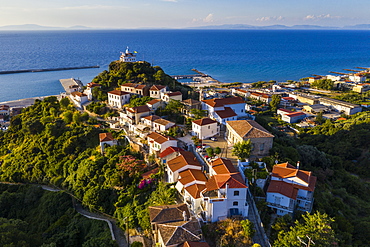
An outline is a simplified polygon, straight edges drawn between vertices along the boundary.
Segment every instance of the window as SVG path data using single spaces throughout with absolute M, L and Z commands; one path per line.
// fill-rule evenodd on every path
M 210 126 L 208 126 L 208 129 L 210 129 Z
M 236 201 L 234 201 L 233 204 L 233 206 L 238 206 L 238 202 Z
M 260 151 L 263 151 L 264 149 L 264 143 L 260 144 Z
M 239 196 L 239 191 L 234 191 L 234 196 Z

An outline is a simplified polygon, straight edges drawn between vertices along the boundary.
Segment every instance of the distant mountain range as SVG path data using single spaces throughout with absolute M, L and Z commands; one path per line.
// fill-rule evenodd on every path
M 344 30 L 342 29 L 349 30 L 370 30 L 370 24 L 359 24 L 350 26 L 338 27 L 329 26 L 309 25 L 295 25 L 291 26 L 281 25 L 257 26 L 242 24 L 225 24 L 223 25 L 214 25 L 194 27 L 189 27 L 184 29 L 229 29 L 233 30 L 235 29 L 258 30 L 284 30 L 288 29 L 293 30 Z M 14 25 L 0 26 L 0 30 L 89 30 L 94 28 L 79 25 L 68 27 L 61 27 L 43 26 L 35 24 L 25 24 L 23 25 Z M 147 29 L 170 29 L 168 28 L 144 28 Z
M 319 30 L 323 30 L 334 29 L 332 30 L 340 29 L 359 30 L 370 29 L 370 24 L 361 24 L 349 26 L 339 27 L 328 26 L 310 25 L 295 25 L 291 26 L 281 25 L 257 26 L 241 24 L 226 24 L 222 25 L 212 25 L 208 26 L 192 27 L 189 29 L 242 29 L 267 30 L 292 29 L 298 29 L 305 30 L 310 29 Z
M 82 26 L 76 25 L 78 26 L 66 27 L 60 27 L 44 26 L 33 24 L 26 24 L 22 25 L 14 25 L 0 26 L 0 30 L 78 30 L 91 29 L 90 27 Z

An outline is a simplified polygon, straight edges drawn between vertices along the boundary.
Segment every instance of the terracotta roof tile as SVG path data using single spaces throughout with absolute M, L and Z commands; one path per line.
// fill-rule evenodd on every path
M 200 198 L 200 193 L 206 189 L 206 185 L 202 184 L 194 184 L 184 188 L 194 199 L 196 199 Z
M 150 112 L 150 108 L 146 105 L 142 105 L 144 106 L 139 106 L 128 108 L 127 110 L 133 113 L 137 113 Z
M 203 118 L 198 120 L 195 120 L 192 122 L 198 125 L 202 126 L 210 124 L 217 123 L 217 121 L 211 119 L 206 117 L 207 118 Z
M 183 94 L 179 91 L 175 92 L 164 93 L 170 97 L 173 96 L 181 95 Z
M 236 173 L 237 171 L 233 164 L 232 164 L 231 160 L 226 159 L 222 158 L 215 159 L 217 160 L 212 161 L 211 166 L 212 164 L 212 168 L 216 173 L 217 174 L 227 174 Z
M 227 121 L 227 125 L 229 125 L 240 137 L 245 138 L 255 138 L 270 137 L 274 137 L 273 135 L 255 121 L 253 120 L 238 120 L 234 121 Z
M 314 191 L 316 183 L 317 178 L 315 176 L 314 177 L 310 171 L 306 171 L 298 169 L 288 163 L 284 163 L 282 164 L 278 164 L 273 167 L 272 174 L 270 174 L 274 177 L 281 178 L 293 178 L 295 177 L 299 179 L 304 183 L 308 186 L 304 186 L 296 185 L 297 188 L 313 191 Z
M 209 191 L 215 190 L 226 187 L 226 184 L 228 184 L 229 188 L 247 188 L 240 173 L 235 173 L 231 174 L 218 174 L 213 176 L 207 181 L 206 186 L 206 190 Z
M 184 151 L 179 151 L 180 155 L 173 159 L 167 162 L 167 164 L 171 170 L 172 171 L 174 172 L 186 166 L 187 165 L 197 166 L 201 168 L 203 166 L 201 166 L 192 152 Z
M 160 85 L 154 85 L 149 89 L 152 91 L 159 91 L 164 88 L 166 88 L 166 86 Z
M 143 179 L 148 179 L 152 176 L 151 175 L 157 174 L 159 170 L 159 167 L 158 167 L 156 168 L 155 168 L 142 174 L 141 175 Z
M 171 146 L 167 148 L 166 149 L 158 155 L 160 156 L 158 157 L 163 158 L 175 152 L 185 151 L 183 149 L 178 147 L 173 147 Z
M 183 213 L 185 210 L 187 217 L 190 217 L 190 214 L 187 205 L 183 203 L 183 204 L 170 205 L 156 206 L 149 206 L 149 214 L 151 223 L 163 223 L 177 221 L 182 221 L 183 219 Z
M 108 94 L 112 94 L 120 96 L 125 95 L 130 93 L 118 90 L 114 90 L 109 92 L 108 93 Z
M 101 133 L 99 134 L 99 138 L 100 142 L 102 142 L 113 141 L 114 139 L 112 135 L 113 134 L 109 132 L 107 133 Z
M 153 133 L 150 133 L 147 137 L 151 139 L 153 139 L 154 142 L 161 144 L 167 141 L 172 140 L 177 140 L 171 137 L 165 136 L 156 132 L 151 132 Z
M 158 119 L 157 119 L 153 122 L 161 125 L 166 125 L 170 123 L 174 123 L 172 122 L 162 118 Z
M 295 200 L 297 197 L 298 192 L 298 188 L 296 188 L 291 184 L 281 181 L 272 180 L 268 188 L 267 192 L 272 193 L 278 193 L 288 197 Z
M 178 245 L 187 241 L 197 241 L 201 240 L 201 231 L 199 222 L 195 218 L 190 221 L 185 221 L 175 222 L 164 224 L 158 224 L 158 230 L 165 245 L 166 246 L 173 246 Z
M 233 109 L 229 107 L 225 107 L 224 110 L 216 111 L 215 112 L 221 119 L 233 117 L 238 115 L 232 110 Z
M 146 102 L 148 103 L 146 104 L 153 105 L 161 101 L 160 99 L 153 99 L 154 100 L 150 100 L 149 102 Z
M 301 112 L 294 112 L 292 113 L 286 114 L 286 116 L 290 117 L 294 117 L 298 116 L 307 115 L 305 113 Z
M 151 116 L 142 117 L 145 119 L 153 122 L 154 121 L 158 119 L 160 119 L 162 118 L 156 115 L 149 115 Z
M 198 181 L 202 182 L 206 182 L 207 180 L 207 179 L 204 174 L 201 170 L 189 169 L 186 170 L 181 172 L 180 171 L 179 176 L 180 177 L 179 182 L 184 185 L 185 185 L 192 182 Z
M 221 98 L 213 99 L 203 100 L 201 101 L 211 106 L 212 107 L 221 107 L 227 105 L 243 103 L 245 103 L 245 101 L 240 97 L 230 97 L 226 98 Z

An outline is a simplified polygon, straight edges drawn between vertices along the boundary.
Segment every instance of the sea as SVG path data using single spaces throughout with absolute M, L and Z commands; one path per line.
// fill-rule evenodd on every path
M 102 71 L 107 69 L 110 62 L 119 59 L 120 53 L 125 51 L 128 46 L 131 52 L 136 51 L 138 60 L 144 60 L 162 68 L 168 75 L 183 75 L 194 74 L 192 68 L 208 74 L 222 82 L 250 82 L 274 80 L 279 81 L 296 80 L 316 74 L 321 75 L 329 74 L 329 71 L 344 72 L 343 69 L 355 69 L 355 67 L 370 67 L 370 31 L 366 30 L 74 30 L 72 31 L 0 31 L 0 71 L 30 69 L 37 69 L 88 66 L 100 65 L 100 68 L 49 72 L 10 74 L 0 75 L 0 102 L 18 99 L 59 94 L 63 89 L 58 79 L 73 78 L 78 78 L 85 84 L 89 82 Z

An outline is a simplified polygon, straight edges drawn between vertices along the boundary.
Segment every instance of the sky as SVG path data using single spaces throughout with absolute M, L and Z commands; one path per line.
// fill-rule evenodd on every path
M 260 26 L 273 25 L 277 24 L 290 26 L 297 25 L 343 26 L 370 23 L 369 4 L 368 0 L 103 0 L 4 0 L 0 0 L 0 26 L 11 25 L 34 24 L 57 27 L 67 27 L 79 25 L 97 28 L 182 28 L 215 25 L 232 24 L 242 24 Z

